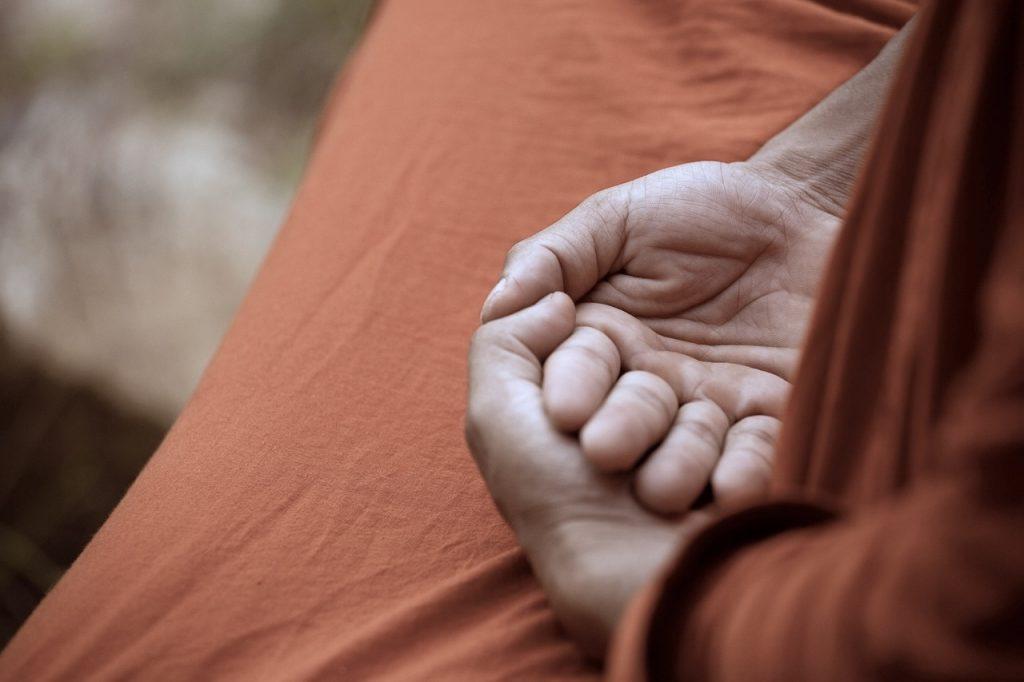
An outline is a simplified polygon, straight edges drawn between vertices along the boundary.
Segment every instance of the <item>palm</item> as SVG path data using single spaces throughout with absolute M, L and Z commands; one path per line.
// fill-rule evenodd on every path
M 771 451 L 817 283 L 838 220 L 799 201 L 794 193 L 739 164 L 699 163 L 661 171 L 597 197 L 527 243 L 556 255 L 562 288 L 577 300 L 577 330 L 546 362 L 544 384 L 546 406 L 556 424 L 568 431 L 579 429 L 584 450 L 597 466 L 613 472 L 639 466 L 636 483 L 640 500 L 663 512 L 687 509 L 710 479 L 718 497 L 743 496 L 767 484 Z M 516 286 L 508 293 L 529 296 L 532 288 L 551 288 L 550 260 L 536 250 L 528 267 L 521 267 L 528 257 L 513 255 L 508 268 Z

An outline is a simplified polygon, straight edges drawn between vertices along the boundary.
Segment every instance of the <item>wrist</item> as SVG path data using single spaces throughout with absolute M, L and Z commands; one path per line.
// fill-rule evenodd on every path
M 845 218 L 846 207 L 856 176 L 856 168 L 842 158 L 817 157 L 799 149 L 782 149 L 770 143 L 742 164 L 745 168 L 772 183 L 784 188 L 799 202 L 840 221 Z M 855 157 L 859 159 L 860 153 L 852 152 Z
M 752 170 L 791 187 L 805 203 L 842 221 L 863 158 L 869 145 L 875 121 L 884 104 L 892 77 L 913 24 L 912 20 L 890 41 L 874 60 L 787 128 L 771 139 L 746 162 Z
M 587 655 L 597 660 L 602 659 L 619 616 L 622 597 L 602 572 L 610 567 L 602 559 L 603 552 L 589 541 L 587 529 L 570 524 L 553 528 L 544 537 L 536 536 L 532 542 L 524 547 L 533 571 L 562 627 Z
M 633 596 L 661 570 L 690 538 L 717 518 L 717 513 L 707 510 L 689 512 L 685 519 L 670 521 L 644 516 L 644 520 L 602 516 L 570 520 L 551 526 L 545 532 L 519 538 L 533 570 L 553 609 L 565 629 L 587 654 L 598 659 L 602 658 L 612 634 Z

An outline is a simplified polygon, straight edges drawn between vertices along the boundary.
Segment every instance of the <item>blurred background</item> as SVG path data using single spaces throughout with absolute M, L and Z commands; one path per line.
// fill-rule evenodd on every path
M 150 0 L 136 4 L 111 0 L 4 0 L 0 5 L 0 646 L 7 641 L 104 520 L 157 445 L 191 391 L 224 331 L 282 218 L 302 172 L 318 112 L 336 72 L 364 27 L 373 0 Z

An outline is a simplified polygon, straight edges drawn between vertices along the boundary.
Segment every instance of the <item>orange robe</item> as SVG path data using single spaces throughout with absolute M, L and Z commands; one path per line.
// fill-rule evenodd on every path
M 595 679 L 600 673 L 561 632 L 510 532 L 500 520 L 461 441 L 466 343 L 508 245 L 546 225 L 597 189 L 688 160 L 744 158 L 871 59 L 915 8 L 897 0 L 768 0 L 756 3 L 727 0 L 385 0 L 325 111 L 315 151 L 289 219 L 188 407 L 110 519 L 0 657 L 0 679 L 114 678 L 365 679 Z M 1020 133 L 979 160 L 930 110 L 939 104 L 978 102 L 977 135 L 997 124 L 986 68 L 965 73 L 955 96 L 918 84 L 899 89 L 887 119 L 905 122 L 893 144 L 876 151 L 872 164 L 890 183 L 861 199 L 845 234 L 828 279 L 795 399 L 780 463 L 779 494 L 797 498 L 717 525 L 638 602 L 618 640 L 613 670 L 625 676 L 693 670 L 706 677 L 776 670 L 833 677 L 880 661 L 896 673 L 917 662 L 913 627 L 941 636 L 930 616 L 964 616 L 935 622 L 1004 633 L 1002 621 L 970 621 L 1011 599 L 985 570 L 1018 579 L 1004 507 L 1019 502 L 1020 477 L 979 474 L 980 451 L 1003 463 L 1022 440 L 1007 427 L 1020 405 L 1020 327 L 1004 323 L 1019 297 L 1021 194 L 1009 194 L 1009 162 L 995 165 L 1005 183 L 975 232 L 951 229 L 977 217 L 980 179 L 956 171 L 1015 151 L 1019 188 Z M 964 37 L 943 52 L 930 41 L 915 41 L 915 65 L 944 55 L 934 69 L 963 69 L 950 54 L 972 54 Z M 831 522 L 808 494 L 856 509 Z M 950 575 L 968 585 L 973 611 L 941 580 Z M 977 535 L 948 535 L 958 520 L 969 520 Z M 965 485 L 980 486 L 985 495 L 964 507 Z M 967 469 L 964 480 L 938 473 L 959 463 Z M 939 264 L 967 269 L 944 280 Z M 960 654 L 965 640 L 950 639 L 949 656 Z M 955 327 L 954 346 L 935 342 Z M 928 484 L 931 497 L 909 493 Z M 899 551 L 870 554 L 887 543 Z
M 876 134 L 875 143 L 823 285 L 778 448 L 773 500 L 726 517 L 701 535 L 638 601 L 621 630 L 612 667 L 615 679 L 766 680 L 926 679 L 931 680 L 1024 680 L 1024 3 L 1005 0 L 933 3 L 924 10 Z

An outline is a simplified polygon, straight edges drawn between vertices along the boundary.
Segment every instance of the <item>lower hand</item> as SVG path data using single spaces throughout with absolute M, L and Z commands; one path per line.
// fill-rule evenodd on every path
M 687 538 L 714 518 L 714 511 L 702 510 L 669 520 L 642 507 L 632 494 L 630 475 L 601 473 L 588 462 L 577 439 L 557 429 L 545 411 L 542 390 L 542 364 L 552 351 L 570 337 L 576 324 L 574 303 L 567 295 L 557 292 L 518 312 L 482 325 L 474 337 L 469 356 L 470 383 L 466 429 L 467 441 L 497 506 L 515 531 L 560 621 L 588 653 L 600 657 L 628 601 Z

